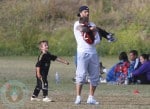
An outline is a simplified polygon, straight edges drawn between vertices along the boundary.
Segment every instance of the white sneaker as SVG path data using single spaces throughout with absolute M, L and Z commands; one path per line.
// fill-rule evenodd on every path
M 100 78 L 100 83 L 107 83 L 106 79 Z
M 87 102 L 87 104 L 91 104 L 96 105 L 100 103 L 98 102 L 92 97 L 88 97 Z
M 43 102 L 52 102 L 52 100 L 50 98 L 46 97 L 44 99 L 43 97 Z
M 77 96 L 75 102 L 75 104 L 78 104 L 76 105 L 81 104 L 81 97 L 79 96 Z
M 40 101 L 40 99 L 36 97 L 34 98 L 35 97 L 31 97 L 31 101 Z

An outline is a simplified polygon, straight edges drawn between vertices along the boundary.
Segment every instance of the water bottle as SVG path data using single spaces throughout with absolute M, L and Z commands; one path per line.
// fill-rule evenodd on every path
M 128 78 L 126 76 L 125 81 L 125 85 L 128 85 Z
M 58 72 L 56 72 L 55 77 L 56 84 L 58 84 L 60 82 L 60 78 Z

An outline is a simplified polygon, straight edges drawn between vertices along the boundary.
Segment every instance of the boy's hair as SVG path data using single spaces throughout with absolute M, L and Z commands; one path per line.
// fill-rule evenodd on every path
M 134 54 L 132 55 L 138 56 L 138 51 L 136 50 L 132 50 L 129 52 Z
M 79 19 L 79 23 L 85 24 L 83 23 L 88 22 L 88 17 L 80 17 Z
M 39 50 L 44 42 L 45 43 L 48 45 L 48 41 L 47 40 L 43 40 L 39 42 L 38 45 Z
M 47 40 L 43 40 L 39 42 L 38 45 L 41 45 L 43 43 L 47 43 L 48 45 L 48 41 Z

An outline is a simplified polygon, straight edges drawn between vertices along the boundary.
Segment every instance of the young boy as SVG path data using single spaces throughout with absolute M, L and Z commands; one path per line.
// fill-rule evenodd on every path
M 80 17 L 79 20 L 80 25 L 78 26 L 77 27 L 77 28 L 82 34 L 84 40 L 89 44 L 93 44 L 94 43 L 96 27 L 89 26 L 88 22 L 89 24 L 88 17 Z
M 36 64 L 36 73 L 37 83 L 32 96 L 31 99 L 31 101 L 40 101 L 40 99 L 38 99 L 38 96 L 41 89 L 43 92 L 43 101 L 46 102 L 51 102 L 52 100 L 48 98 L 48 84 L 47 77 L 49 69 L 51 62 L 51 61 L 55 61 L 55 60 L 62 63 L 69 65 L 69 61 L 68 63 L 66 60 L 56 57 L 58 56 L 53 55 L 49 52 L 48 51 L 48 41 L 42 40 L 44 41 L 40 41 L 39 44 L 39 48 L 41 52 L 41 53 L 38 58 L 38 60 Z
M 116 37 L 115 39 L 114 34 L 110 33 L 107 32 L 99 27 L 92 27 L 88 25 L 89 19 L 88 17 L 80 17 L 79 20 L 80 26 L 78 26 L 78 30 L 79 30 L 84 33 L 86 32 L 86 34 L 88 34 L 92 40 L 93 43 L 94 38 L 93 38 L 95 34 L 94 33 L 96 30 L 98 32 L 101 37 L 100 38 L 102 41 L 102 37 L 106 39 L 107 40 L 109 41 L 107 42 L 115 42 L 116 41 Z

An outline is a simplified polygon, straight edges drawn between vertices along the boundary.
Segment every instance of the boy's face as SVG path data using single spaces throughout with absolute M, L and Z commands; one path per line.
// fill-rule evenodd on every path
M 45 42 L 44 42 L 40 44 L 40 49 L 43 53 L 44 52 L 48 51 L 48 44 Z

